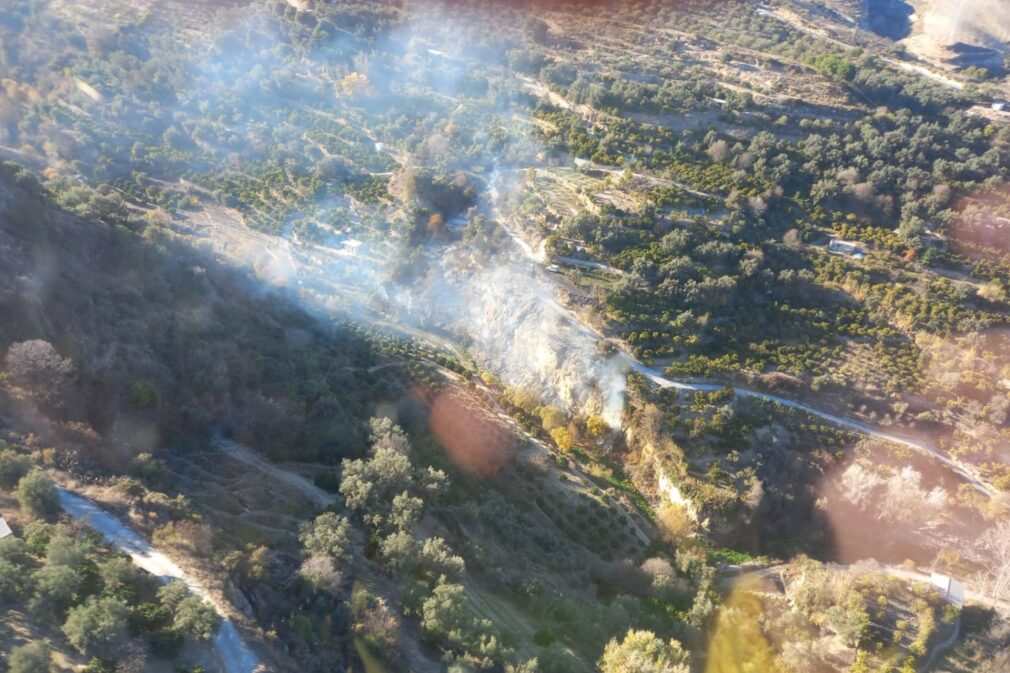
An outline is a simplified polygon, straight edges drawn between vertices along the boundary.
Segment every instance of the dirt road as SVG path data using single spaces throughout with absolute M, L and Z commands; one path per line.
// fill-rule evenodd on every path
M 176 580 L 182 581 L 192 592 L 213 604 L 222 618 L 221 627 L 212 640 L 216 654 L 225 673 L 252 673 L 265 670 L 258 658 L 242 639 L 234 624 L 226 615 L 229 611 L 220 598 L 214 595 L 164 554 L 154 549 L 150 543 L 90 500 L 60 488 L 60 504 L 67 513 L 103 535 L 107 543 L 127 553 L 135 564 L 153 575 L 164 583 Z
M 880 429 L 862 422 L 842 417 L 798 401 L 733 385 L 734 392 L 739 396 L 776 403 L 786 407 L 801 410 L 838 426 L 903 446 L 933 458 L 948 468 L 976 490 L 990 498 L 996 497 L 999 491 L 979 478 L 970 467 L 945 455 L 927 441 L 886 432 Z M 725 384 L 712 381 L 690 382 L 676 381 L 665 377 L 662 373 L 648 367 L 627 351 L 623 351 L 622 355 L 629 370 L 638 372 L 655 385 L 666 388 L 673 388 L 682 390 L 710 392 L 722 388 Z M 496 169 L 488 182 L 488 194 L 491 213 L 529 259 L 538 261 L 525 241 L 505 223 L 497 203 L 499 196 L 497 181 L 499 173 Z M 540 299 L 550 306 L 562 317 L 582 327 L 590 337 L 604 338 L 602 334 L 590 328 L 575 313 L 552 298 L 545 292 L 537 292 Z
M 995 611 L 1005 617 L 1010 617 L 1010 601 L 998 599 L 966 587 L 964 600 L 985 607 L 990 607 Z M 931 575 L 915 570 L 911 570 L 898 566 L 880 564 L 874 569 L 890 576 L 911 582 L 932 585 Z M 786 568 L 786 564 L 777 564 L 765 567 L 750 569 L 739 566 L 726 566 L 724 567 L 734 573 L 742 572 L 755 574 L 762 577 L 771 578 L 778 576 Z M 843 564 L 827 563 L 829 567 L 841 570 L 845 570 L 851 567 Z M 953 602 L 948 595 L 944 597 L 949 602 Z
M 595 269 L 608 273 L 622 276 L 627 274 L 621 269 L 590 260 L 586 260 L 564 256 L 556 256 L 555 260 L 566 265 Z
M 979 477 L 970 466 L 950 458 L 926 440 L 887 432 L 862 422 L 840 416 L 794 400 L 741 387 L 733 386 L 737 395 L 776 403 L 786 407 L 798 409 L 841 427 L 900 445 L 935 459 L 975 489 L 990 498 L 1000 493 Z M 374 307 L 359 317 L 368 322 L 410 334 L 465 359 L 465 351 L 452 340 L 417 326 L 407 326 L 394 315 L 386 315 L 386 311 Z M 488 178 L 479 178 L 487 184 L 483 209 L 488 215 L 499 223 L 516 245 L 522 256 L 534 263 L 542 263 L 542 259 L 522 237 L 509 226 L 499 207 L 500 193 L 500 171 L 496 169 Z M 527 283 L 540 302 L 554 310 L 558 316 L 576 328 L 571 334 L 579 340 L 586 339 L 586 343 L 597 342 L 605 337 L 581 320 L 579 316 L 558 302 L 553 295 L 554 283 Z M 628 352 L 623 352 L 627 369 L 637 371 L 657 386 L 694 391 L 712 391 L 725 385 L 714 381 L 686 382 L 672 380 L 645 365 Z M 323 275 L 317 280 L 330 292 L 341 290 L 344 285 L 354 286 L 334 277 L 328 277 L 323 269 Z M 322 508 L 332 501 L 318 491 L 308 496 Z M 315 267 L 315 260 L 305 260 L 300 268 L 306 269 Z M 377 276 L 365 280 L 366 286 L 369 282 L 382 283 L 381 279 Z M 250 234 L 233 230 L 230 234 L 241 238 Z M 265 461 L 259 466 L 269 470 L 276 468 Z M 295 487 L 302 491 L 307 485 L 314 487 L 306 481 Z M 246 463 L 258 458 L 245 456 Z M 365 306 L 369 307 L 369 300 L 365 298 Z
M 836 425 L 873 437 L 904 446 L 920 453 L 930 456 L 948 468 L 976 490 L 991 498 L 998 494 L 998 490 L 983 481 L 967 466 L 948 457 L 925 441 L 885 432 L 873 426 L 827 412 L 804 403 L 771 394 L 740 387 L 733 386 L 734 392 L 739 396 L 771 402 L 790 408 L 801 410 Z M 699 392 L 710 392 L 723 388 L 725 384 L 710 382 L 686 382 L 676 381 L 665 377 L 660 373 L 646 366 L 629 354 L 625 353 L 631 369 L 640 373 L 654 384 L 660 387 Z
M 961 619 L 959 615 L 953 621 L 951 633 L 941 641 L 933 645 L 923 665 L 919 667 L 918 673 L 927 673 L 941 654 L 956 644 L 961 636 Z M 878 568 L 879 572 L 886 574 L 890 576 L 911 582 L 932 585 L 932 579 L 930 575 L 894 566 L 883 565 Z M 965 598 L 980 605 L 990 606 L 1004 617 L 1010 616 L 1010 604 L 968 589 Z M 776 577 L 785 569 L 786 565 L 776 565 L 749 571 L 755 575 L 767 578 Z M 848 566 L 831 563 L 827 565 L 844 571 Z M 953 602 L 950 596 L 943 596 L 947 602 Z M 736 570 L 743 570 L 738 566 L 730 566 Z

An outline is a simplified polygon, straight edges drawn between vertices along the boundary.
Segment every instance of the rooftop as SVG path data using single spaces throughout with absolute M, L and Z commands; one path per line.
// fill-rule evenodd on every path
M 846 255 L 857 259 L 861 259 L 866 255 L 861 243 L 853 241 L 848 241 L 837 239 L 833 239 L 829 242 L 828 251 L 833 254 Z

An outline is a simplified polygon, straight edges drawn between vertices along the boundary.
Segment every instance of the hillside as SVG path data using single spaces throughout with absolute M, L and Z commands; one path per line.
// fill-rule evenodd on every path
M 909 50 L 923 58 L 935 60 L 957 58 L 959 45 L 984 48 L 993 51 L 1003 59 L 1007 56 L 1010 39 L 1010 18 L 999 0 L 971 0 L 959 3 L 947 3 L 936 0 L 918 0 L 912 3 L 915 18 L 910 35 L 906 41 Z M 997 63 L 1002 67 L 999 59 L 986 58 L 980 63 Z
M 363 378 L 368 367 L 382 360 L 376 348 L 353 333 L 334 332 L 304 313 L 290 309 L 278 294 L 260 291 L 244 273 L 224 268 L 167 233 L 149 228 L 144 234 L 119 226 L 86 221 L 52 208 L 35 179 L 5 164 L 2 213 L 2 339 L 6 344 L 40 339 L 77 363 L 58 381 L 49 381 L 47 371 L 34 372 L 34 354 L 29 351 L 21 379 L 10 379 L 11 413 L 28 420 L 40 414 L 53 422 L 32 429 L 52 439 L 75 436 L 91 449 L 79 456 L 82 468 L 115 466 L 137 454 L 167 446 L 185 446 L 192 436 L 216 430 L 230 433 L 270 454 L 335 461 L 364 451 L 363 430 L 355 429 L 353 408 L 366 414 L 370 395 L 386 395 L 397 387 L 395 371 Z M 301 391 L 278 397 L 284 378 L 305 377 L 310 371 L 315 380 L 304 378 Z M 337 404 L 342 390 L 356 390 L 352 405 Z
M 30 465 L 101 508 L 206 586 L 206 594 L 265 666 L 281 671 L 677 671 L 997 671 L 1006 659 L 1010 569 L 1010 291 L 1005 230 L 1010 219 L 1010 113 L 996 109 L 1009 79 L 997 57 L 1007 38 L 999 9 L 980 3 L 674 1 L 567 3 L 400 0 L 196 2 L 18 0 L 0 9 L 0 175 L 0 403 L 13 465 Z M 19 616 L 52 631 L 63 616 L 24 613 L 38 587 L 27 583 L 15 592 Z M 55 524 L 68 513 L 26 510 L 10 518 L 20 539 L 38 519 Z M 928 586 L 935 572 L 965 583 L 968 602 Z M 20 466 L 4 488 L 6 509 L 19 509 Z M 129 638 L 154 661 L 155 635 L 134 629 Z M 21 564 L 33 571 L 45 560 L 39 551 Z

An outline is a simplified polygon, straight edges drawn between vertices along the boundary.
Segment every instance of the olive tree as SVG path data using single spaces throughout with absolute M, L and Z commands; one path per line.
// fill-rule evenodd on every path
M 211 604 L 199 596 L 191 595 L 177 604 L 174 612 L 173 625 L 175 629 L 198 640 L 205 641 L 210 639 L 217 631 L 221 624 L 221 618 Z
M 303 562 L 299 568 L 298 575 L 312 589 L 334 595 L 338 594 L 343 583 L 344 576 L 336 567 L 331 557 L 323 555 L 312 555 Z
M 211 604 L 199 596 L 192 594 L 182 581 L 174 581 L 159 588 L 157 594 L 161 607 L 171 613 L 172 629 L 175 633 L 188 635 L 199 640 L 208 640 L 216 633 L 221 623 L 221 618 Z
M 31 589 L 31 577 L 26 569 L 4 558 L 0 558 L 0 604 L 22 598 Z
M 126 638 L 130 609 L 123 601 L 113 597 L 93 597 L 84 604 L 73 608 L 69 611 L 62 629 L 71 645 L 83 654 L 110 655 Z
M 190 593 L 188 588 L 180 581 L 173 581 L 157 589 L 157 594 L 159 601 L 163 607 L 173 613 L 177 607 Z
M 20 480 L 15 491 L 15 495 L 22 509 L 34 517 L 44 517 L 57 513 L 60 509 L 59 497 L 55 483 L 43 472 L 36 470 L 31 472 Z
M 486 619 L 478 618 L 474 612 L 463 586 L 441 578 L 421 606 L 422 627 L 427 638 L 442 642 L 450 648 L 456 649 L 478 658 L 489 667 L 492 661 L 504 653 L 492 623 Z
M 628 630 L 623 640 L 612 639 L 607 645 L 599 664 L 602 673 L 689 673 L 690 668 L 688 655 L 677 641 L 672 639 L 665 642 L 649 630 Z
M 320 515 L 313 521 L 302 526 L 299 536 L 300 541 L 307 552 L 311 555 L 325 556 L 339 562 L 347 562 L 351 556 L 352 539 L 350 525 L 346 517 L 331 512 L 327 512 Z
M 43 567 L 33 573 L 32 580 L 34 587 L 34 591 L 28 605 L 30 611 L 35 615 L 45 618 L 56 619 L 62 616 L 66 610 L 80 600 L 83 578 L 77 570 L 67 566 L 54 565 Z
M 4 449 L 0 451 L 0 487 L 7 489 L 14 488 L 22 478 L 30 472 L 31 466 L 31 460 L 26 456 L 20 454 L 10 449 Z
M 148 577 L 128 558 L 123 556 L 115 556 L 105 561 L 99 568 L 99 574 L 102 580 L 103 593 L 112 596 L 131 601 L 136 597 L 140 588 Z
M 93 542 L 85 538 L 78 538 L 63 532 L 68 529 L 60 525 L 56 528 L 61 531 L 51 537 L 45 549 L 45 556 L 47 565 L 62 565 L 76 568 L 80 567 L 88 560 L 88 556 L 96 550 Z

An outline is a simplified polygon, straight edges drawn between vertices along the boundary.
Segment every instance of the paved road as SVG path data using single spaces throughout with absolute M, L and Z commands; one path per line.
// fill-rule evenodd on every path
M 182 581 L 193 593 L 209 601 L 222 616 L 221 628 L 213 639 L 214 648 L 225 673 L 253 673 L 260 669 L 261 662 L 241 637 L 233 622 L 224 615 L 225 611 L 219 600 L 195 579 L 162 553 L 155 550 L 149 542 L 125 526 L 116 518 L 103 510 L 93 501 L 62 489 L 59 493 L 61 506 L 70 516 L 81 521 L 101 534 L 109 544 L 127 553 L 137 566 L 149 572 L 164 583 L 176 580 Z

